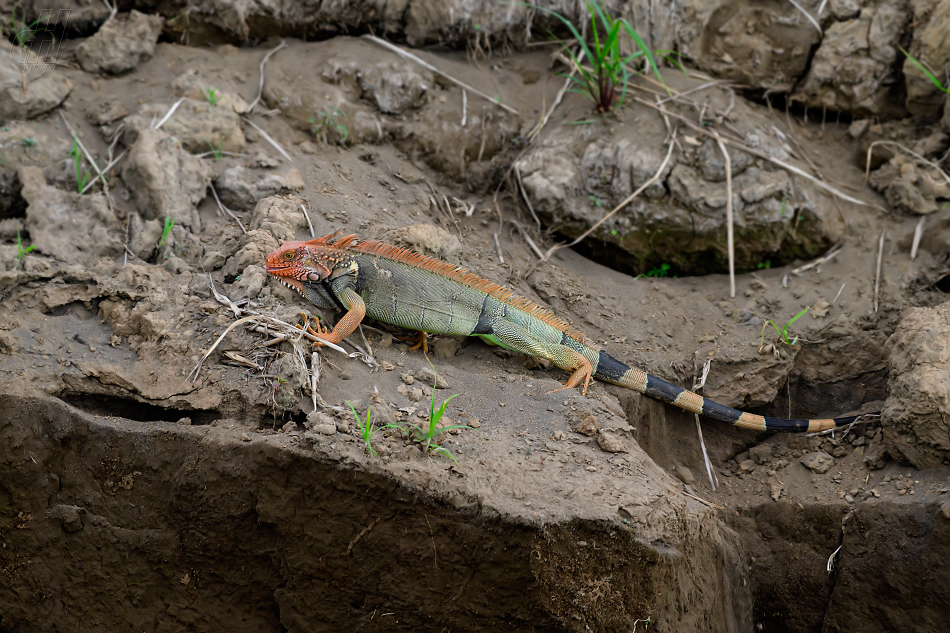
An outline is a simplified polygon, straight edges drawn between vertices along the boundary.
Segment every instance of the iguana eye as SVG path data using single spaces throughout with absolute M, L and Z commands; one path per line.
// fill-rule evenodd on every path
M 292 260 L 294 259 L 296 255 L 294 251 L 288 251 L 284 253 L 284 259 L 288 260 Z

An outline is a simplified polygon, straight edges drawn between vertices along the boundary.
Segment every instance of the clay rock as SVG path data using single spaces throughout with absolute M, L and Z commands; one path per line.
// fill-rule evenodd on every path
M 26 228 L 38 251 L 55 257 L 65 262 L 90 266 L 102 258 L 117 257 L 123 250 L 121 223 L 110 209 L 104 196 L 100 194 L 81 195 L 60 190 L 47 184 L 40 167 L 24 167 L 19 170 L 19 179 L 22 186 L 21 195 L 28 205 L 26 212 Z
M 249 228 L 253 230 L 259 229 L 268 233 L 279 243 L 295 239 L 298 234 L 308 228 L 307 218 L 296 202 L 285 198 L 271 196 L 262 199 L 256 204 L 252 213 Z
M 223 268 L 225 276 L 238 276 L 249 266 L 262 264 L 268 254 L 277 248 L 279 244 L 270 233 L 262 229 L 255 229 L 249 231 L 241 240 L 240 245 L 235 254 L 228 259 Z
M 212 177 L 211 170 L 198 159 L 182 149 L 174 140 L 160 130 L 145 129 L 140 132 L 123 165 L 122 178 L 132 193 L 140 211 L 145 219 L 161 219 L 171 217 L 178 223 L 195 227 L 201 226 L 195 206 L 204 198 Z
M 68 533 L 74 533 L 83 529 L 82 516 L 86 515 L 86 509 L 78 506 L 66 505 L 59 504 L 52 507 L 48 512 L 48 516 L 53 519 L 57 519 L 62 522 L 64 530 Z
M 617 453 L 626 452 L 626 448 L 620 437 L 613 433 L 608 431 L 603 431 L 597 436 L 597 441 L 600 448 L 606 452 L 613 453 Z
M 911 214 L 924 215 L 936 212 L 943 205 L 936 200 L 950 198 L 950 187 L 943 174 L 898 153 L 887 164 L 871 174 L 870 181 L 872 187 L 881 192 L 891 207 Z
M 885 445 L 892 456 L 920 468 L 931 468 L 950 461 L 950 301 L 935 308 L 907 308 L 900 323 L 885 345 L 889 361 L 888 397 L 882 412 Z
M 428 92 L 434 81 L 430 73 L 420 71 L 416 67 L 402 63 L 388 62 L 373 66 L 359 73 L 359 83 L 363 92 L 362 97 L 372 102 L 380 112 L 387 114 L 401 114 L 409 110 L 419 108 L 425 104 Z
M 751 447 L 749 450 L 751 457 L 755 463 L 761 465 L 769 462 L 772 456 L 772 448 L 770 444 L 761 444 Z
M 724 159 L 715 141 L 693 138 L 674 153 L 657 180 L 639 196 L 597 228 L 591 239 L 608 245 L 600 250 L 611 265 L 643 272 L 663 261 L 685 271 L 700 266 L 708 274 L 710 259 L 726 270 L 727 264 L 722 246 L 726 235 L 727 191 Z M 595 125 L 549 127 L 516 164 L 536 212 L 548 223 L 571 237 L 581 235 L 655 175 L 668 153 L 661 135 L 644 135 L 641 127 L 614 120 Z M 801 256 L 819 254 L 841 236 L 844 226 L 813 184 L 741 152 L 730 150 L 736 239 L 736 259 L 740 267 L 751 267 L 777 252 L 792 248 Z M 753 143 L 787 161 L 790 153 L 781 137 L 765 139 L 771 129 L 766 111 L 740 101 L 735 103 L 735 117 L 750 134 L 760 137 Z M 634 104 L 628 104 L 629 118 L 653 116 Z M 717 107 L 728 108 L 729 97 L 715 92 L 710 97 Z M 798 215 L 800 231 L 790 230 Z
M 807 468 L 818 474 L 826 473 L 834 464 L 834 458 L 830 455 L 822 451 L 818 451 L 803 455 L 800 460 L 801 464 Z
M 414 374 L 415 379 L 431 387 L 434 387 L 440 389 L 451 389 L 451 387 L 444 375 L 438 375 L 429 366 L 424 366 L 417 370 Z
M 76 51 L 76 55 L 81 67 L 87 72 L 116 74 L 134 69 L 138 64 L 151 58 L 162 29 L 163 19 L 158 15 L 147 15 L 134 10 L 129 13 L 117 15 L 102 26 L 97 33 L 79 45 Z
M 184 148 L 193 153 L 205 153 L 214 150 L 237 152 L 245 148 L 246 140 L 240 126 L 240 118 L 234 110 L 221 104 L 213 105 L 206 100 L 200 100 L 185 98 L 160 128 L 163 133 L 177 139 Z M 163 119 L 174 103 L 144 104 L 138 113 L 126 119 L 129 141 L 134 143 L 141 131 L 151 129 L 152 124 Z
M 688 467 L 681 465 L 675 467 L 673 472 L 676 477 L 685 484 L 690 486 L 695 485 L 696 481 L 695 477 Z
M 840 3 L 837 7 L 836 20 L 826 28 L 807 74 L 794 91 L 792 98 L 808 107 L 848 112 L 861 116 L 899 113 L 901 104 L 895 104 L 892 99 L 898 57 L 903 57 L 898 48 L 905 26 L 910 20 L 909 3 L 891 3 L 880 0 L 866 0 L 854 3 Z
M 590 436 L 597 434 L 598 430 L 597 422 L 595 417 L 591 415 L 587 415 L 575 428 L 575 432 L 583 435 Z
M 694 5 L 676 17 L 687 25 L 698 22 L 703 26 L 702 36 L 694 39 L 695 60 L 700 67 L 715 73 L 718 77 L 778 92 L 789 92 L 807 69 L 811 51 L 821 38 L 821 34 L 807 18 L 790 3 L 771 5 L 766 13 L 761 5 L 746 3 L 709 2 L 699 6 Z M 700 15 L 691 16 L 694 10 Z
M 32 119 L 53 109 L 63 102 L 72 90 L 72 83 L 60 72 L 54 72 L 50 66 L 48 71 L 45 61 L 24 48 L 11 49 L 11 46 L 2 46 L 0 50 L 0 120 L 7 122 L 17 119 Z
M 447 261 L 457 261 L 460 248 L 460 243 L 457 237 L 449 233 L 442 228 L 427 224 L 419 224 L 399 228 L 392 231 L 386 236 L 386 240 L 395 245 L 410 249 L 421 254 Z
M 932 68 L 941 69 L 950 61 L 950 0 L 939 0 L 935 6 L 931 3 L 915 3 L 915 23 L 920 26 L 913 31 L 914 38 L 908 52 L 918 60 L 925 60 Z M 940 116 L 946 98 L 944 93 L 909 59 L 904 58 L 903 68 L 907 93 L 906 106 L 911 114 L 931 118 Z M 945 81 L 938 71 L 937 76 Z M 932 11 L 927 11 L 932 5 Z
M 251 170 L 241 166 L 235 166 L 226 170 L 216 182 L 216 189 L 222 203 L 236 210 L 245 210 L 253 206 L 259 201 L 268 196 L 283 195 L 298 193 L 304 189 L 304 182 L 299 170 L 292 168 L 263 174 L 255 170 Z M 298 214 L 302 217 L 303 213 L 298 210 Z

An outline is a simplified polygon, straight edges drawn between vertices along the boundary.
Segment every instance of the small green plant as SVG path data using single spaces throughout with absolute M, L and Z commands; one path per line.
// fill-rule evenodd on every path
M 201 89 L 201 93 L 212 106 L 217 106 L 221 96 L 217 93 L 216 89 L 212 87 L 209 87 L 205 89 Z
M 590 17 L 590 31 L 592 42 L 588 44 L 579 31 L 566 17 L 552 10 L 534 5 L 529 5 L 558 19 L 565 25 L 576 40 L 587 66 L 565 43 L 561 42 L 577 75 L 564 75 L 578 86 L 574 91 L 587 95 L 593 100 L 598 111 L 605 114 L 613 112 L 623 104 L 630 79 L 640 72 L 631 72 L 630 65 L 635 61 L 645 61 L 660 82 L 664 83 L 656 62 L 657 55 L 682 68 L 678 61 L 673 58 L 671 51 L 651 51 L 636 30 L 623 18 L 614 18 L 605 11 L 598 0 L 587 0 L 586 4 Z M 626 33 L 638 49 L 629 55 L 622 55 L 621 33 Z
M 77 192 L 81 194 L 85 188 L 92 174 L 92 172 L 83 168 L 82 163 L 82 157 L 78 142 L 78 137 L 74 132 L 73 137 L 73 144 L 70 153 L 72 155 L 75 169 Z
M 175 224 L 175 220 L 167 215 L 164 221 L 164 225 L 162 235 L 160 241 L 156 245 L 156 249 L 160 249 L 161 247 L 165 245 L 172 230 Z
M 756 269 L 770 269 L 771 267 L 771 261 L 769 260 L 765 260 L 762 262 L 760 262 L 756 264 Z
M 36 248 L 36 245 L 34 244 L 24 248 L 22 243 L 21 236 L 19 231 L 17 231 L 17 257 L 16 261 L 18 265 L 24 256 L 31 251 Z
M 372 448 L 371 441 L 373 435 L 389 428 L 395 428 L 404 429 L 400 425 L 392 423 L 377 428 L 372 421 L 371 416 L 371 406 L 368 405 L 365 420 L 361 419 L 353 405 L 348 401 L 346 401 L 356 419 L 364 444 L 371 456 L 376 456 L 376 451 Z
M 313 134 L 328 144 L 341 145 L 348 139 L 348 130 L 346 126 L 336 121 L 336 118 L 346 116 L 338 107 L 334 106 L 330 111 L 320 110 L 316 117 L 310 117 L 309 121 L 313 126 Z
M 17 10 L 23 2 L 16 2 L 13 7 L 10 17 L 3 29 L 8 38 L 17 46 L 21 47 L 34 40 L 36 33 L 41 32 L 49 32 L 49 30 L 42 25 L 50 19 L 51 15 L 44 15 L 30 23 L 26 23 L 26 10 L 18 15 Z
M 423 452 L 430 452 L 445 455 L 457 463 L 455 456 L 447 449 L 441 446 L 435 440 L 435 436 L 441 433 L 455 429 L 475 429 L 467 425 L 452 425 L 439 429 L 438 425 L 444 414 L 450 400 L 460 394 L 450 395 L 437 409 L 435 403 L 435 394 L 437 382 L 437 374 L 433 371 L 434 378 L 430 406 L 430 413 L 428 427 L 424 428 L 418 425 L 410 423 L 409 425 L 415 433 L 414 441 L 418 443 Z
M 797 349 L 796 345 L 800 337 L 796 336 L 789 341 L 789 329 L 792 324 L 806 313 L 809 308 L 807 307 L 790 319 L 780 330 L 776 321 L 768 320 L 763 326 L 760 341 L 759 352 L 761 353 L 765 348 L 764 334 L 767 326 L 771 325 L 777 334 L 776 342 L 780 342 Z
M 216 163 L 220 161 L 222 157 L 221 143 L 219 142 L 217 146 L 213 144 L 209 141 L 205 140 L 205 143 L 209 146 L 214 162 Z
M 946 94 L 950 94 L 950 81 L 946 87 L 941 83 L 929 69 L 920 61 L 901 47 L 900 50 L 927 78 L 933 85 Z
M 27 147 L 33 147 L 37 145 L 37 141 L 31 137 L 25 137 L 22 142 L 22 146 Z
M 643 276 L 656 278 L 667 277 L 671 268 L 670 264 L 664 262 L 659 266 L 652 269 L 643 275 Z
M 602 201 L 597 197 L 593 195 L 588 195 L 589 201 L 592 206 L 601 207 L 603 206 Z

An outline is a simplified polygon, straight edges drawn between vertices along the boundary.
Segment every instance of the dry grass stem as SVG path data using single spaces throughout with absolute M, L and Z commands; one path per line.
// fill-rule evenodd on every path
M 879 297 L 880 283 L 882 268 L 883 250 L 886 234 L 886 230 L 882 230 L 879 240 L 876 270 L 876 274 L 874 288 L 873 309 L 876 314 L 879 309 Z
M 496 249 L 500 264 L 504 264 L 505 263 L 498 237 L 498 233 L 496 231 L 493 235 L 493 239 Z
M 836 303 L 846 285 L 844 282 L 835 296 L 831 303 L 833 305 Z
M 526 136 L 529 142 L 536 138 L 548 121 L 550 117 L 563 99 L 572 82 L 570 78 L 576 73 L 577 69 L 573 64 L 567 64 L 571 67 L 571 71 L 564 84 L 557 94 L 555 99 L 550 109 L 545 111 L 542 106 L 542 115 L 538 122 L 529 132 Z M 583 61 L 585 54 L 582 50 L 577 57 L 578 61 Z
M 236 221 L 238 225 L 241 229 L 243 234 L 247 234 L 247 231 L 242 223 L 232 211 L 222 204 L 217 194 L 213 184 L 208 184 L 213 194 L 216 203 L 220 211 L 224 213 Z
M 310 218 L 307 210 L 304 204 L 299 200 L 294 199 L 305 217 L 307 221 L 310 234 L 313 239 L 315 236 L 315 232 Z
M 716 487 L 713 468 L 704 442 L 700 418 L 698 414 L 694 414 L 698 436 L 705 465 L 712 491 L 716 492 Z M 702 390 L 706 382 L 711 366 L 712 359 L 707 359 L 703 365 L 700 379 L 694 382 L 692 391 L 697 393 Z
M 248 115 L 252 112 L 254 108 L 259 102 L 262 97 L 264 82 L 264 72 L 265 66 L 270 57 L 283 48 L 286 47 L 286 42 L 282 39 L 279 45 L 267 53 L 260 63 L 260 72 L 259 89 L 257 95 L 248 108 Z
M 922 237 L 926 218 L 926 216 L 921 216 L 916 226 L 910 253 L 910 260 L 915 260 Z
M 172 105 L 168 111 L 162 119 L 156 123 L 153 121 L 151 128 L 155 130 L 160 129 L 163 124 L 170 118 L 180 105 L 186 98 L 182 97 Z
M 98 166 L 96 162 L 79 137 L 76 131 L 69 122 L 64 113 L 60 110 L 61 117 L 67 127 L 75 140 L 77 145 L 83 152 L 87 160 L 95 170 L 97 174 L 97 178 L 93 179 L 93 183 L 102 179 L 103 172 Z
M 524 188 L 520 171 L 515 165 L 513 169 L 520 192 L 528 208 L 540 231 L 542 225 Z
M 734 220 L 732 188 L 731 167 L 731 160 L 727 149 L 717 132 L 715 136 L 717 143 L 723 155 L 725 171 L 727 191 L 727 251 L 729 271 L 730 289 L 730 295 L 733 299 L 736 293 L 735 282 L 735 262 L 734 239 Z
M 465 127 L 467 120 L 467 91 L 464 89 L 462 89 L 462 110 L 461 127 Z
M 466 90 L 470 91 L 501 108 L 514 114 L 520 116 L 519 112 L 513 108 L 497 101 L 494 97 L 482 92 L 467 84 L 451 76 L 413 54 L 406 51 L 382 39 L 372 35 L 362 35 L 362 38 L 371 41 L 392 51 L 404 58 L 415 62 L 422 66 L 428 70 L 437 74 Z
M 810 14 L 795 0 L 789 0 L 789 2 L 805 16 L 815 27 L 818 31 L 819 35 L 823 34 L 822 28 L 815 18 Z
M 721 510 L 725 510 L 725 507 L 720 505 L 703 499 L 699 497 L 684 491 L 680 491 L 683 495 L 688 497 L 709 507 Z
M 809 263 L 792 270 L 791 274 L 799 275 L 803 272 L 820 265 L 836 257 L 842 250 L 843 247 L 840 243 L 835 245 L 823 256 Z
M 242 120 L 247 123 L 252 127 L 269 143 L 289 162 L 293 162 L 293 161 L 289 154 L 268 134 L 266 132 L 247 117 L 243 117 Z
M 522 237 L 526 242 L 534 253 L 541 259 L 543 259 L 543 254 L 525 229 L 515 220 L 508 220 L 512 225 L 516 227 Z

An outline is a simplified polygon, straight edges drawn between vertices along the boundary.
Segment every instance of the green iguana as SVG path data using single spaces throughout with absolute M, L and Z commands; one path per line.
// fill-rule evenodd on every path
M 821 431 L 856 421 L 860 416 L 831 419 L 786 419 L 760 416 L 725 406 L 618 361 L 562 318 L 505 288 L 454 265 L 379 241 L 358 241 L 354 234 L 335 239 L 339 232 L 309 241 L 289 241 L 266 257 L 266 271 L 321 308 L 343 309 L 346 313 L 329 333 L 321 334 L 322 339 L 337 344 L 354 331 L 366 315 L 377 321 L 426 333 L 479 337 L 491 344 L 553 362 L 557 367 L 573 372 L 563 389 L 578 387 L 585 393 L 591 377 L 630 389 L 685 410 L 745 428 L 772 431 Z

